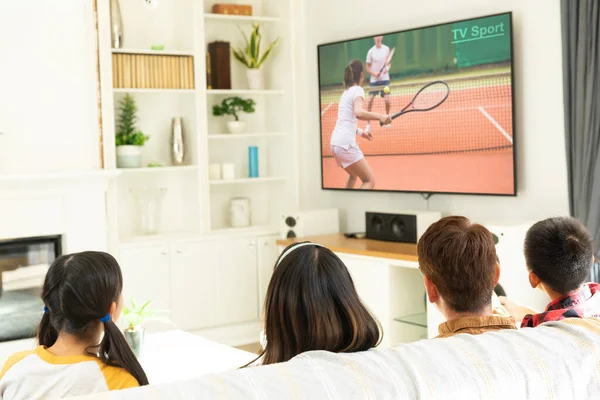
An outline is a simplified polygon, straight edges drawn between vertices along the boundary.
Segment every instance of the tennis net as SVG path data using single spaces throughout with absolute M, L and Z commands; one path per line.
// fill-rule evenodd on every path
M 430 78 L 430 80 L 414 80 L 410 82 L 393 82 L 390 86 L 390 114 L 400 111 L 409 103 L 421 87 L 434 80 L 443 80 L 449 85 L 450 91 L 448 98 L 442 105 L 430 111 L 409 113 L 396 118 L 389 127 L 379 127 L 379 121 L 371 121 L 373 141 L 358 138 L 359 146 L 365 155 L 419 155 L 473 152 L 507 149 L 512 151 L 513 143 L 512 90 L 510 72 L 487 75 L 445 78 Z M 337 119 L 339 99 L 344 90 L 342 86 L 321 90 L 321 108 L 322 154 L 326 157 L 331 156 L 330 141 Z M 380 113 L 386 112 L 384 99 L 378 94 L 373 98 L 372 111 Z M 383 90 L 383 86 L 373 89 L 365 85 L 365 109 L 369 100 L 369 90 Z M 365 129 L 366 121 L 359 121 L 359 127 Z

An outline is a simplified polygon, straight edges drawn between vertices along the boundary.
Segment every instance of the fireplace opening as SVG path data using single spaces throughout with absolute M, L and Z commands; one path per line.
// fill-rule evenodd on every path
M 0 342 L 34 337 L 43 312 L 43 303 L 41 299 L 41 293 L 44 280 L 49 267 L 54 260 L 62 254 L 61 236 L 45 236 L 43 237 L 33 237 L 5 240 L 0 240 Z

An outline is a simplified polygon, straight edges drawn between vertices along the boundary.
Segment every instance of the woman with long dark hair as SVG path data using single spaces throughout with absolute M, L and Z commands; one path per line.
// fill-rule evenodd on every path
M 107 253 L 89 251 L 62 256 L 56 259 L 49 269 L 44 282 L 42 293 L 44 312 L 38 331 L 39 346 L 33 351 L 18 353 L 9 358 L 0 375 L 0 399 L 28 399 L 39 398 L 52 399 L 82 395 L 109 390 L 117 390 L 149 384 L 145 373 L 115 322 L 119 318 L 123 303 L 122 295 L 123 281 L 121 270 L 116 260 Z
M 264 349 L 257 359 L 262 365 L 284 362 L 303 352 L 314 350 L 321 350 L 339 353 L 345 353 L 365 351 L 378 345 L 382 337 L 380 325 L 360 299 L 348 270 L 341 260 L 330 250 L 317 244 L 304 242 L 288 246 L 277 261 L 267 292 L 265 304 L 265 342 Z

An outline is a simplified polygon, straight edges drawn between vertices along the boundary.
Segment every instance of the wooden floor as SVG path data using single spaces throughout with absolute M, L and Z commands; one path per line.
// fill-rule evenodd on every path
M 258 354 L 260 353 L 261 349 L 260 343 L 256 342 L 257 343 L 252 343 L 244 345 L 238 346 L 234 346 L 238 349 L 253 353 Z

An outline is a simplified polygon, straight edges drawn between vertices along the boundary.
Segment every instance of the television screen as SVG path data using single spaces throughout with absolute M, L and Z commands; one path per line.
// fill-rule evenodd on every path
M 511 13 L 496 15 L 326 44 L 318 46 L 321 128 L 322 184 L 324 189 L 364 189 L 429 193 L 463 193 L 499 195 L 516 195 L 513 101 Z

